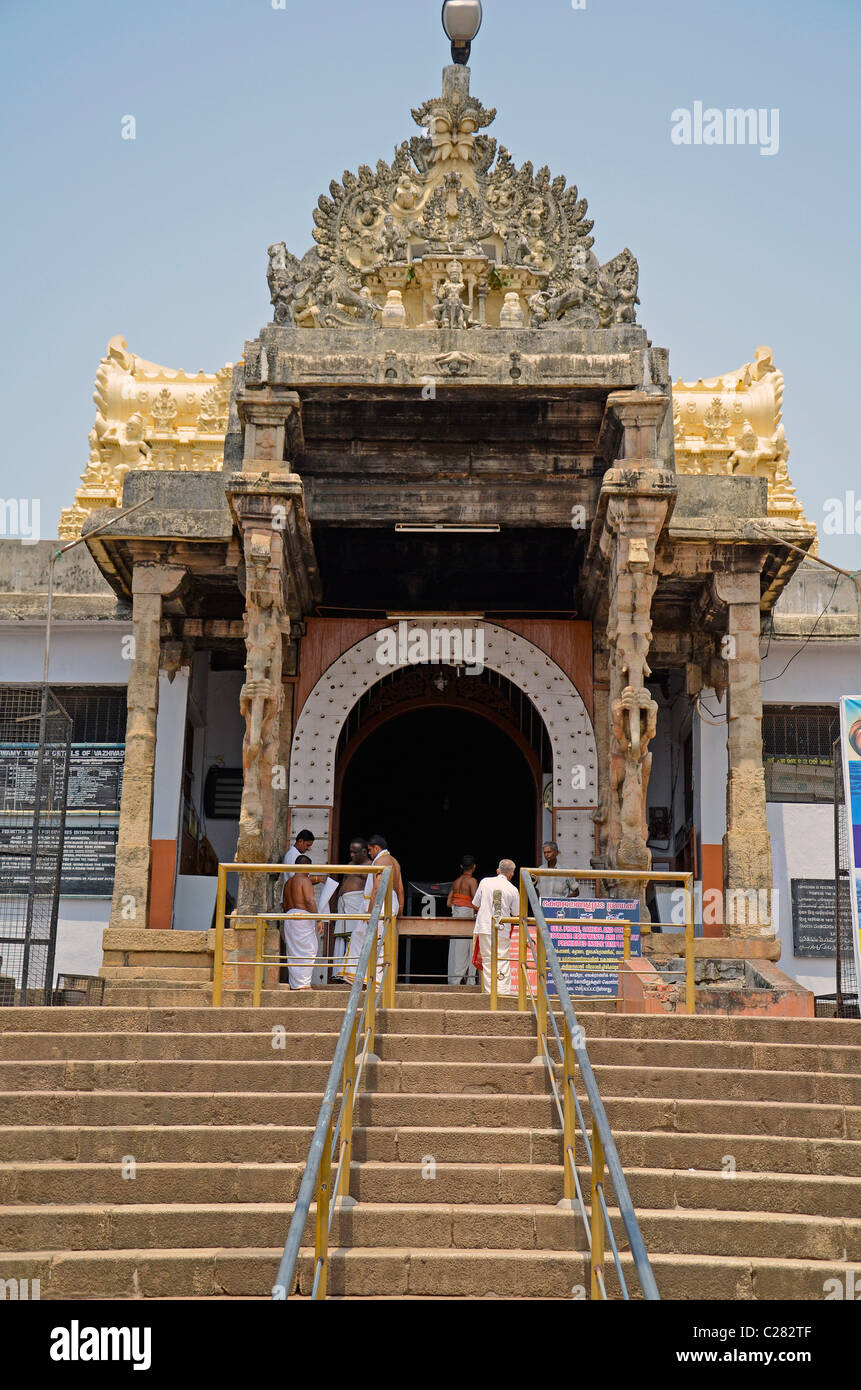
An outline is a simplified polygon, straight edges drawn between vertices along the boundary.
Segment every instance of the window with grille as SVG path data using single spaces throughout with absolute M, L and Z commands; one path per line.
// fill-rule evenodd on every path
M 833 743 L 838 731 L 838 711 L 836 706 L 808 705 L 766 705 L 763 710 L 763 756 L 767 800 L 773 802 L 833 803 Z

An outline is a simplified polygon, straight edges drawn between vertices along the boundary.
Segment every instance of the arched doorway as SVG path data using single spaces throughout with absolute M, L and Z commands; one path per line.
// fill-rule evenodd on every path
M 515 741 L 542 750 L 539 754 L 546 808 L 545 830 L 537 832 L 531 858 L 545 833 L 558 841 L 563 862 L 587 865 L 596 845 L 594 815 L 597 805 L 597 748 L 590 714 L 570 677 L 541 647 L 499 624 L 470 621 L 483 639 L 484 667 L 481 676 L 457 676 L 468 688 L 459 693 L 471 709 L 502 713 Z M 289 776 L 289 836 L 307 826 L 316 836 L 315 853 L 331 863 L 330 851 L 341 843 L 340 788 L 335 785 L 346 749 L 372 700 L 400 700 L 406 688 L 399 682 L 414 681 L 414 703 L 433 698 L 433 690 L 449 703 L 451 671 L 435 666 L 428 689 L 428 674 L 400 655 L 394 665 L 380 662 L 378 629 L 354 641 L 328 664 L 301 703 L 292 742 Z M 431 619 L 416 619 L 411 629 L 432 633 Z M 509 718 L 499 709 L 501 702 L 509 705 Z
M 380 831 L 402 865 L 405 884 L 454 879 L 462 853 L 474 854 L 480 875 L 494 873 L 500 857 L 511 857 L 519 865 L 533 862 L 536 852 L 540 783 L 535 769 L 509 732 L 487 717 L 461 708 L 425 707 L 399 712 L 367 731 L 360 731 L 345 750 L 340 778 L 338 846 L 345 863 L 350 838 Z

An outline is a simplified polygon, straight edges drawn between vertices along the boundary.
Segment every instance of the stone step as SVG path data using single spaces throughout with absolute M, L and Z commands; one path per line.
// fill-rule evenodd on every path
M 143 1248 L 276 1247 L 285 1241 L 293 1209 L 283 1203 L 242 1203 L 18 1206 L 0 1209 L 0 1246 L 5 1252 L 126 1250 Z M 382 1204 L 368 1202 L 333 1215 L 332 1246 L 479 1249 L 541 1249 L 584 1254 L 589 1248 L 580 1214 L 553 1206 L 510 1205 Z M 705 1254 L 852 1262 L 861 1259 L 861 1221 L 755 1212 L 638 1211 L 638 1223 L 650 1254 Z M 610 1208 L 610 1219 L 620 1249 L 627 1249 L 627 1237 L 617 1208 Z M 315 1210 L 312 1206 L 304 1240 L 313 1242 Z
M 125 1176 L 120 1163 L 0 1163 L 0 1206 L 45 1203 L 106 1202 L 115 1203 L 192 1202 L 203 1193 L 213 1202 L 270 1202 L 276 1194 L 285 1204 L 294 1201 L 305 1162 L 275 1163 L 137 1163 L 133 1176 Z M 737 1172 L 731 1181 L 721 1173 L 627 1168 L 626 1176 L 635 1208 L 665 1209 L 679 1207 L 843 1217 L 861 1211 L 861 1179 L 837 1176 Z M 461 1163 L 392 1163 L 365 1161 L 352 1164 L 350 1194 L 362 1201 L 398 1203 L 506 1204 L 517 1203 L 553 1204 L 563 1198 L 562 1171 L 559 1164 Z
M 294 1060 L 270 1048 L 271 1056 L 261 1061 L 197 1060 L 88 1060 L 0 1061 L 0 1091 L 120 1089 L 125 1090 L 317 1091 L 321 1095 L 331 1066 L 328 1060 Z M 638 1095 L 666 1099 L 729 1099 L 857 1106 L 861 1103 L 861 1075 L 800 1072 L 704 1070 L 697 1072 L 681 1067 L 597 1065 L 594 1070 L 603 1097 Z M 549 1085 L 544 1065 L 523 1062 L 383 1061 L 367 1063 L 366 1088 L 380 1092 L 543 1094 Z
M 314 1125 L 319 1111 L 320 1091 L 244 1092 L 142 1091 L 124 1088 L 76 1090 L 70 1088 L 59 1091 L 0 1091 L 0 1115 L 8 1125 L 77 1126 L 144 1125 Z M 725 1135 L 861 1141 L 861 1107 L 746 1101 L 685 1101 L 621 1096 L 605 1098 L 605 1107 L 612 1130 L 655 1131 L 669 1136 L 724 1131 Z M 357 1099 L 357 1122 L 365 1125 L 498 1128 L 553 1127 L 559 1120 L 550 1095 L 413 1093 L 361 1093 Z M 584 1103 L 584 1113 L 589 1123 L 590 1107 Z
M 314 1007 L 314 1026 L 337 1034 L 343 1020 L 346 996 L 341 990 L 312 991 L 313 1006 L 305 994 L 279 993 L 275 1004 L 255 1010 L 249 1006 L 212 1008 L 208 1001 L 190 1007 L 171 998 L 166 1005 L 152 1008 L 140 1004 L 99 1006 L 0 1008 L 0 1034 L 57 1031 L 174 1031 L 178 1032 L 263 1031 L 280 1022 L 288 1031 L 307 1031 L 306 1010 Z M 806 1020 L 719 1016 L 620 1015 L 598 1012 L 587 1016 L 584 1027 L 588 1041 L 613 1038 L 682 1039 L 729 1042 L 734 1041 L 859 1047 L 859 1032 L 856 1020 Z M 509 1008 L 494 1014 L 476 995 L 465 1008 L 462 995 L 457 997 L 457 1007 L 438 1008 L 427 1004 L 400 1005 L 404 992 L 398 991 L 399 1007 L 379 1013 L 381 1033 L 490 1034 L 503 1029 L 522 1036 L 535 1037 L 535 1020 L 531 1012 L 521 1014 Z
M 106 982 L 161 984 L 165 982 L 208 984 L 212 979 L 212 965 L 186 966 L 179 967 L 170 965 L 164 966 L 139 964 L 127 966 L 117 965 L 103 965 L 98 973 Z
M 50 1162 L 119 1163 L 130 1153 L 140 1162 L 266 1163 L 306 1161 L 313 1132 L 310 1116 L 307 1124 L 208 1125 L 204 1124 L 91 1126 L 47 1124 L 0 1127 L 0 1162 Z M 614 1137 L 623 1166 L 705 1171 L 724 1174 L 734 1162 L 733 1172 L 782 1172 L 861 1177 L 861 1145 L 844 1140 L 746 1136 L 692 1132 L 687 1134 L 626 1131 L 614 1126 Z M 379 1162 L 422 1162 L 429 1154 L 436 1162 L 469 1163 L 478 1152 L 485 1162 L 562 1164 L 562 1137 L 554 1127 L 397 1126 L 357 1126 L 354 1132 L 354 1158 Z
M 24 1046 L 28 1060 L 167 1060 L 172 1059 L 237 1061 L 270 1059 L 274 1051 L 287 1060 L 332 1060 L 339 1034 L 320 1030 L 284 1034 L 283 1024 L 273 1023 L 268 1031 L 236 1033 L 130 1031 L 34 1032 L 23 1036 L 19 1033 L 0 1033 L 0 1061 L 19 1058 Z M 684 1039 L 642 1040 L 589 1038 L 588 1053 L 594 1066 L 611 1065 L 750 1071 L 861 1074 L 861 1047 L 736 1042 L 712 1043 Z M 529 1036 L 498 1034 L 463 1034 L 394 1033 L 380 1028 L 374 1049 L 383 1061 L 494 1062 L 528 1063 L 536 1054 L 536 1042 Z
M 61 1253 L 24 1252 L 0 1255 L 0 1278 L 40 1279 L 42 1299 L 249 1298 L 269 1297 L 282 1253 L 281 1246 L 270 1248 L 151 1249 Z M 328 1289 L 332 1296 L 437 1298 L 516 1297 L 569 1300 L 584 1297 L 588 1289 L 588 1267 L 583 1255 L 552 1251 L 417 1249 L 410 1250 L 355 1247 L 331 1252 Z M 685 1300 L 821 1300 L 828 1277 L 844 1281 L 850 1266 L 847 1262 L 658 1254 L 650 1261 L 663 1299 Z M 305 1251 L 300 1258 L 300 1289 L 307 1296 L 312 1282 L 313 1252 Z M 641 1296 L 630 1255 L 623 1251 L 620 1260 L 633 1298 Z M 608 1292 L 615 1292 L 615 1282 L 608 1264 Z

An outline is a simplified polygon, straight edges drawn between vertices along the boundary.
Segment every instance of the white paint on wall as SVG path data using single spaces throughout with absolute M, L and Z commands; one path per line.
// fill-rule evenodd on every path
M 833 639 L 819 642 L 814 638 L 806 644 L 774 639 L 769 646 L 767 637 L 761 650 L 768 652 L 761 664 L 763 704 L 811 703 L 816 704 L 837 703 L 841 696 L 856 695 L 861 688 L 861 642 L 851 640 L 837 641 Z
M 129 675 L 128 642 L 123 642 L 132 632 L 131 622 L 55 623 L 52 627 L 50 678 L 56 684 L 79 685 L 107 684 L 126 685 Z M 0 624 L 0 669 L 6 682 L 40 682 L 43 676 L 45 631 L 44 624 Z
M 189 670 L 185 668 L 176 673 L 172 682 L 163 670 L 159 676 L 159 699 L 156 734 L 152 839 L 175 840 L 178 834 L 181 802 L 186 716 L 189 681 Z
M 714 690 L 704 690 L 700 695 L 704 716 L 701 720 L 698 714 L 700 756 L 699 773 L 701 821 L 700 832 L 701 844 L 721 844 L 726 830 L 726 787 L 728 774 L 727 731 L 726 722 L 712 723 L 706 721 L 726 718 L 726 697 L 721 705 Z

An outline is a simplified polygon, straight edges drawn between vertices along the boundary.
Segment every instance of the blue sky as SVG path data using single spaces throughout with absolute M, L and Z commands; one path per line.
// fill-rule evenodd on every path
M 53 530 L 86 462 L 94 374 L 109 337 L 120 332 L 133 352 L 169 366 L 210 370 L 234 360 L 271 314 L 265 279 L 267 245 L 282 238 L 299 255 L 312 244 L 312 208 L 333 177 L 383 156 L 415 131 L 409 109 L 439 91 L 441 67 L 449 60 L 437 0 L 379 0 L 369 5 L 284 0 L 147 0 L 147 4 L 0 1 L 0 89 L 6 134 L 0 154 L 6 205 L 2 266 L 4 439 L 0 496 L 40 496 L 43 534 Z M 721 0 L 589 0 L 577 11 L 568 0 L 485 0 L 483 28 L 472 49 L 472 90 L 499 113 L 491 131 L 516 157 L 567 175 L 588 199 L 601 260 L 628 245 L 641 262 L 639 318 L 656 344 L 669 347 L 672 377 L 711 376 L 750 360 L 758 344 L 769 344 L 786 378 L 784 420 L 791 449 L 790 472 L 810 518 L 822 526 L 824 502 L 861 486 L 854 404 L 857 398 L 859 61 L 861 10 L 858 0 Z M 671 112 L 700 100 L 705 106 L 779 108 L 780 151 L 770 158 L 751 147 L 677 146 L 670 140 Z M 861 568 L 861 516 L 857 535 L 822 536 L 820 552 L 840 563 Z M 136 117 L 136 140 L 120 138 L 125 115 Z

